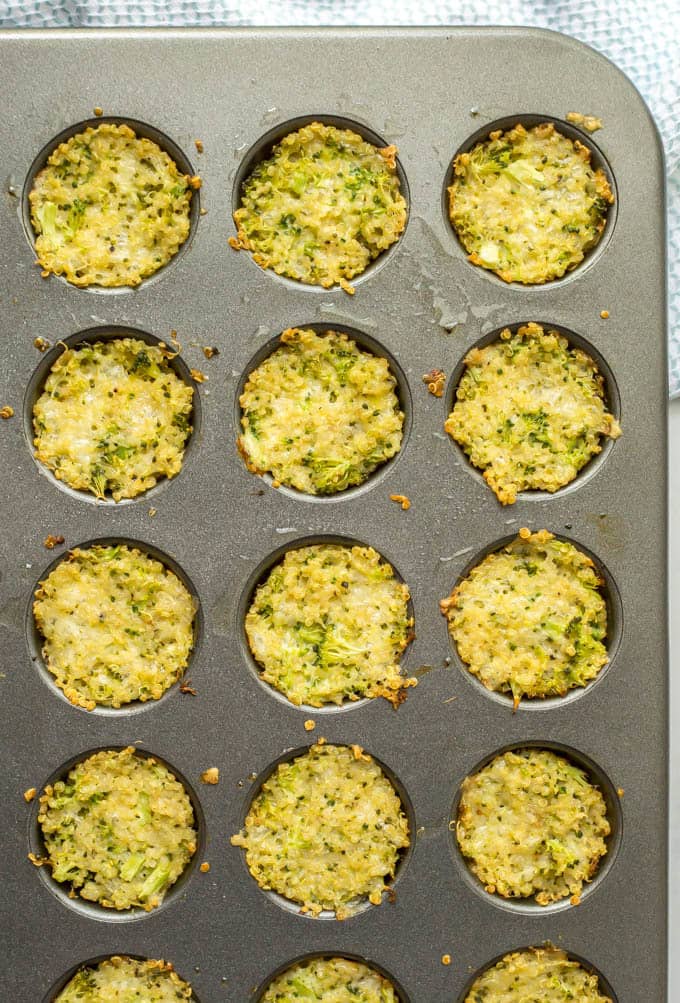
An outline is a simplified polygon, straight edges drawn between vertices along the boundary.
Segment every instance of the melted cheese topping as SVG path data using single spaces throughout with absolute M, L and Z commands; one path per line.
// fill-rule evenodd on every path
M 58 146 L 49 157 L 46 165 L 36 176 L 29 200 L 38 262 L 44 270 L 63 276 L 75 286 L 135 286 L 167 263 L 188 237 L 190 228 L 191 178 L 180 174 L 173 160 L 152 141 L 138 137 L 128 126 L 105 123 L 75 135 Z
M 445 429 L 463 448 L 474 465 L 484 471 L 484 478 L 504 505 L 514 503 L 518 491 L 535 489 L 553 492 L 572 481 L 583 466 L 600 451 L 602 436 L 617 437 L 622 433 L 618 422 L 605 408 L 603 380 L 594 361 L 584 351 L 570 346 L 568 340 L 553 330 L 545 332 L 539 324 L 531 323 L 519 328 L 515 334 L 505 328 L 499 340 L 483 348 L 473 348 L 465 358 L 465 370 L 458 385 L 455 405 L 445 424 Z
M 406 224 L 406 204 L 401 192 L 395 163 L 396 147 L 378 149 L 353 132 L 314 122 L 284 137 L 274 149 L 271 157 L 258 165 L 244 183 L 241 206 L 234 215 L 238 236 L 229 241 L 234 248 L 254 251 L 254 259 L 260 266 L 302 282 L 327 288 L 339 284 L 349 292 L 354 292 L 347 280 L 362 273 L 371 261 L 398 239 Z
M 403 416 L 395 390 L 396 382 L 387 361 L 359 348 L 347 335 L 332 331 L 320 335 L 311 330 L 289 329 L 281 335 L 281 345 L 250 374 L 240 401 L 243 433 L 238 440 L 240 450 L 252 472 L 270 472 L 277 482 L 311 494 L 332 494 L 361 483 L 379 466 L 398 452 L 402 441 Z
M 600 590 L 602 582 L 590 559 L 570 543 L 557 540 L 546 529 L 533 534 L 522 529 L 518 538 L 479 563 L 440 605 L 461 658 L 488 689 L 512 694 L 516 707 L 522 697 L 544 697 L 561 695 L 594 679 L 608 660 L 606 644 L 607 613 L 605 600 Z
M 69 700 L 76 705 L 92 710 L 96 705 L 118 707 L 136 700 L 158 700 L 166 690 L 179 679 L 187 664 L 194 640 L 193 627 L 196 602 L 179 578 L 161 563 L 135 549 L 118 545 L 74 550 L 58 564 L 38 587 L 33 608 L 36 625 L 44 640 L 43 655 L 47 667 Z
M 301 962 L 290 967 L 269 984 L 259 1003 L 291 1003 L 296 1000 L 317 1001 L 321 1003 L 400 1003 L 392 984 L 375 970 L 362 963 L 339 957 L 327 958 L 317 958 Z
M 401 851 L 409 845 L 408 822 L 397 792 L 374 760 L 357 746 L 352 747 L 318 744 L 291 762 L 280 764 L 254 799 L 242 831 L 231 839 L 232 844 L 245 848 L 249 870 L 262 889 L 270 889 L 303 906 L 301 911 L 317 916 L 324 910 L 334 911 L 338 921 L 352 915 L 365 899 L 378 906 L 394 875 Z
M 149 911 L 160 905 L 167 891 L 183 873 L 196 849 L 197 836 L 191 802 L 184 788 L 168 769 L 153 759 L 136 755 L 133 746 L 120 751 L 104 750 L 77 764 L 69 773 L 67 778 L 47 787 L 40 799 L 39 821 L 53 880 L 70 884 L 72 891 L 85 899 L 117 911 L 137 907 Z
M 578 962 L 570 959 L 565 952 L 551 946 L 532 948 L 508 954 L 476 979 L 464 1003 L 566 1003 L 571 1000 L 577 1003 L 614 1003 L 611 999 L 600 992 L 598 977 L 584 969 Z
M 584 882 L 591 880 L 607 850 L 606 838 L 610 832 L 605 801 L 599 789 L 590 783 L 584 771 L 556 753 L 532 748 L 498 755 L 483 769 L 463 781 L 456 828 L 458 844 L 471 869 L 488 891 L 509 898 L 534 898 L 539 905 L 546 905 L 569 896 L 579 897 Z
M 393 569 L 372 547 L 317 545 L 289 551 L 258 589 L 245 621 L 246 634 L 254 657 L 262 667 L 262 678 L 297 705 L 304 703 L 316 707 L 367 697 L 385 696 L 397 706 L 405 696 L 405 687 L 415 685 L 415 680 L 404 678 L 399 671 L 399 658 L 411 638 L 412 621 L 408 614 L 409 592 L 407 586 L 396 579 Z
M 191 431 L 193 390 L 169 367 L 167 349 L 150 345 L 138 339 L 120 338 L 65 350 L 54 364 L 33 410 L 35 457 L 71 488 L 86 491 L 103 500 L 109 494 L 115 501 L 135 497 L 151 488 L 162 478 L 175 476 L 181 469 L 186 441 Z
M 466 153 L 460 154 L 454 162 L 454 180 L 449 190 L 449 215 L 455 231 L 473 263 L 494 272 L 505 281 L 536 284 L 558 278 L 582 261 L 587 250 L 597 243 L 604 229 L 608 210 L 614 199 L 604 171 L 591 167 L 589 148 L 558 133 L 552 124 L 546 123 L 526 130 L 520 124 L 504 133 L 498 131 Z
M 161 960 L 139 960 L 127 957 L 113 956 L 95 965 L 84 967 L 79 970 L 55 999 L 54 1003 L 131 1003 L 135 1001 L 142 1003 L 174 1003 L 192 999 L 192 988 L 174 972 L 171 965 Z

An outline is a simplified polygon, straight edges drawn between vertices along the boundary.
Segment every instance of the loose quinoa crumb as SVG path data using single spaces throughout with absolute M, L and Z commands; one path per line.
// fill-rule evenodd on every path
M 399 503 L 404 511 L 410 509 L 411 503 L 408 497 L 404 495 L 400 494 L 390 494 L 390 500 L 394 502 Z
M 210 767 L 201 774 L 201 781 L 206 784 L 211 785 L 216 785 L 219 781 L 219 769 L 216 767 Z

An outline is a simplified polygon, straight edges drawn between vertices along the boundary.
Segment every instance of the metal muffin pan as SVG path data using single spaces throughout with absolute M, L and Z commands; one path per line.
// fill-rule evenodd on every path
M 254 1001 L 272 973 L 299 957 L 327 952 L 367 958 L 396 979 L 405 1003 L 458 1003 L 475 972 L 508 951 L 549 940 L 597 968 L 618 1003 L 665 998 L 667 698 L 665 556 L 665 290 L 663 160 L 656 128 L 638 94 L 613 65 L 579 43 L 545 31 L 493 29 L 23 31 L 0 34 L 5 103 L 1 124 L 3 272 L 0 279 L 2 350 L 0 403 L 16 413 L 1 425 L 3 531 L 0 547 L 4 844 L 2 898 L 6 996 L 20 1003 L 49 1003 L 67 973 L 83 962 L 114 953 L 169 959 L 204 1003 Z M 166 341 L 177 330 L 185 364 L 209 376 L 197 389 L 202 414 L 184 471 L 152 494 L 125 505 L 91 504 L 37 469 L 22 419 L 42 357 L 33 344 L 35 337 L 58 340 L 123 326 Z M 241 613 L 254 576 L 280 547 L 328 536 L 361 540 L 384 554 L 411 587 L 417 635 L 402 663 L 420 682 L 397 712 L 382 700 L 324 713 L 295 708 L 266 691 L 245 657 Z M 624 434 L 593 469 L 555 497 L 526 495 L 503 508 L 443 433 L 447 401 L 428 395 L 421 375 L 436 366 L 451 375 L 470 347 L 495 329 L 532 320 L 557 325 L 585 340 L 608 365 Z M 110 537 L 138 541 L 169 556 L 194 584 L 204 620 L 189 672 L 196 696 L 174 690 L 142 712 L 90 713 L 71 706 L 44 683 L 27 614 L 32 590 L 58 553 L 42 547 L 47 533 L 64 534 L 67 547 Z M 24 226 L 24 202 L 35 158 L 63 130 L 90 119 L 97 105 L 109 116 L 138 121 L 170 138 L 203 180 L 200 216 L 186 251 L 135 291 L 95 292 L 40 278 Z M 409 223 L 401 240 L 356 286 L 356 296 L 302 286 L 278 278 L 228 248 L 235 183 L 245 155 L 285 123 L 309 117 L 348 120 L 397 145 L 409 193 Z M 324 735 L 331 742 L 361 744 L 394 774 L 414 810 L 413 846 L 395 884 L 395 898 L 341 923 L 296 915 L 264 893 L 247 873 L 242 850 L 229 846 L 261 778 L 276 760 Z M 252 360 L 286 327 L 308 324 L 355 328 L 397 361 L 405 376 L 411 423 L 399 459 L 352 493 L 331 503 L 283 491 L 248 473 L 235 448 L 236 393 Z M 471 560 L 526 525 L 556 531 L 590 551 L 606 568 L 619 598 L 618 648 L 604 676 L 576 698 L 522 705 L 516 714 L 466 678 L 452 651 L 439 604 Z M 36 833 L 37 801 L 25 805 L 22 794 L 88 751 L 133 743 L 173 765 L 193 788 L 203 816 L 205 874 L 196 867 L 160 910 L 121 922 L 68 901 L 26 860 Z M 469 264 L 446 219 L 441 198 L 455 152 L 499 121 L 564 120 L 569 110 L 598 114 L 605 129 L 583 140 L 597 147 L 615 183 L 618 203 L 603 242 L 575 272 L 542 288 L 508 286 Z M 449 826 L 460 781 L 495 750 L 541 742 L 585 758 L 618 790 L 615 856 L 578 907 L 542 910 L 513 907 L 479 891 L 460 862 Z M 221 769 L 218 786 L 201 785 L 200 773 L 212 765 Z M 410 497 L 409 512 L 388 499 L 393 492 Z M 199 348 L 207 345 L 220 349 L 209 361 Z

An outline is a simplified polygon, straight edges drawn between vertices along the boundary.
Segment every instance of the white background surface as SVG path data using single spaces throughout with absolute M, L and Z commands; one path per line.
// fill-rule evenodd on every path
M 671 671 L 671 738 L 670 742 L 671 756 L 670 811 L 671 827 L 670 906 L 670 976 L 669 1003 L 678 1003 L 680 999 L 680 398 L 669 404 L 669 461 L 670 471 L 669 494 L 669 527 L 670 535 L 669 556 Z

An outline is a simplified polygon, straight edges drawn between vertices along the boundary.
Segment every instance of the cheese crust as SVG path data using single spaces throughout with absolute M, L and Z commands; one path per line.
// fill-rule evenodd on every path
M 238 441 L 239 448 L 250 470 L 257 473 L 271 472 L 276 482 L 310 494 L 334 494 L 361 483 L 378 467 L 396 454 L 401 447 L 404 416 L 400 409 L 395 379 L 386 360 L 360 348 L 345 334 L 333 331 L 318 334 L 311 329 L 290 329 L 281 334 L 281 345 L 250 374 L 240 399 L 243 432 Z
M 540 698 L 565 695 L 571 688 L 584 686 L 597 676 L 607 662 L 607 608 L 601 589 L 603 583 L 590 558 L 570 543 L 556 539 L 546 529 L 533 533 L 524 528 L 515 540 L 482 560 L 440 605 L 461 659 L 487 689 L 512 695 L 516 707 L 523 697 Z
M 520 124 L 505 132 L 496 131 L 470 151 L 458 155 L 455 160 L 453 181 L 448 190 L 450 220 L 472 263 L 492 271 L 505 281 L 527 284 L 541 284 L 560 277 L 580 263 L 588 250 L 599 241 L 614 197 L 604 171 L 592 167 L 590 150 L 577 140 L 572 140 L 559 133 L 550 122 L 526 129 Z
M 193 391 L 168 365 L 169 350 L 132 338 L 118 338 L 109 341 L 66 348 L 54 364 L 33 410 L 35 456 L 60 480 L 77 490 L 87 491 L 100 499 L 134 498 L 156 485 L 160 479 L 174 477 L 181 469 L 187 440 L 192 430 L 191 422 Z
M 401 852 L 409 845 L 408 822 L 397 792 L 376 762 L 359 748 L 318 743 L 292 761 L 279 765 L 254 798 L 242 831 L 231 839 L 232 844 L 244 848 L 249 871 L 263 889 L 270 889 L 302 906 L 301 911 L 317 916 L 324 910 L 332 910 L 339 921 L 353 914 L 366 901 L 378 906 L 395 873 Z
M 598 977 L 584 969 L 577 961 L 570 959 L 565 952 L 552 946 L 546 946 L 509 953 L 487 970 L 475 981 L 464 1003 L 566 1003 L 571 1000 L 580 1003 L 614 1003 L 611 999 L 600 992 Z
M 607 849 L 606 838 L 610 832 L 605 800 L 599 789 L 590 782 L 584 771 L 565 758 L 548 750 L 530 748 L 498 754 L 487 766 L 463 781 L 456 825 L 458 845 L 470 868 L 489 892 L 508 898 L 534 898 L 539 905 L 547 905 L 570 896 L 577 904 L 584 882 L 592 880 Z
M 260 1003 L 290 1003 L 294 1000 L 318 1001 L 322 1003 L 399 1003 L 399 999 L 391 983 L 374 969 L 365 964 L 342 957 L 317 958 L 300 962 L 290 967 L 270 983 L 261 998 Z
M 238 237 L 230 240 L 231 247 L 252 251 L 256 264 L 298 281 L 327 288 L 338 285 L 353 293 L 349 280 L 363 272 L 371 261 L 398 240 L 406 225 L 407 211 L 396 168 L 396 147 L 377 148 L 353 132 L 315 122 L 287 135 L 275 146 L 271 156 L 256 167 L 243 184 L 241 206 L 234 214 Z
M 75 549 L 52 570 L 36 591 L 33 609 L 36 625 L 44 641 L 42 652 L 46 666 L 65 695 L 73 704 L 91 710 L 96 706 L 120 707 L 133 701 L 157 700 L 184 673 L 193 645 L 196 602 L 180 579 L 160 562 L 137 550 L 121 545 Z
M 41 828 L 53 880 L 69 884 L 74 894 L 110 909 L 124 910 L 136 907 L 149 911 L 160 905 L 167 891 L 183 873 L 196 850 L 197 838 L 192 805 L 184 787 L 167 768 L 152 758 L 137 756 L 132 746 L 119 751 L 107 750 L 96 753 L 73 767 L 67 778 L 47 787 L 40 799 L 38 822 Z
M 284 694 L 293 703 L 316 707 L 383 695 L 396 706 L 406 697 L 405 689 L 416 682 L 399 674 L 399 658 L 411 639 L 413 622 L 408 610 L 409 588 L 397 579 L 393 568 L 371 547 L 320 544 L 289 551 L 258 588 L 245 620 L 245 628 L 252 654 L 261 667 L 262 679 Z
M 29 197 L 31 220 L 36 237 L 37 262 L 44 271 L 63 276 L 75 286 L 99 285 L 105 287 L 135 286 L 167 263 L 188 237 L 190 228 L 191 178 L 180 173 L 174 161 L 154 141 L 138 137 L 128 126 L 103 123 L 75 135 L 59 145 L 48 158 L 46 166 L 36 175 Z
M 113 956 L 93 965 L 85 966 L 78 971 L 55 999 L 54 1003 L 127 1003 L 138 1000 L 142 1003 L 176 1003 L 192 999 L 192 987 L 177 975 L 170 964 L 161 960 L 140 960 L 124 956 Z
M 449 435 L 462 446 L 473 465 L 483 470 L 484 478 L 503 504 L 513 504 L 520 490 L 538 490 L 554 492 L 573 480 L 584 465 L 602 449 L 602 439 L 607 436 L 615 439 L 621 435 L 620 423 L 607 411 L 604 400 L 604 381 L 591 357 L 554 330 L 545 330 L 535 322 L 519 327 L 515 334 L 505 328 L 498 340 L 483 348 L 473 348 L 465 358 L 465 369 L 458 385 L 455 405 L 444 426 Z

